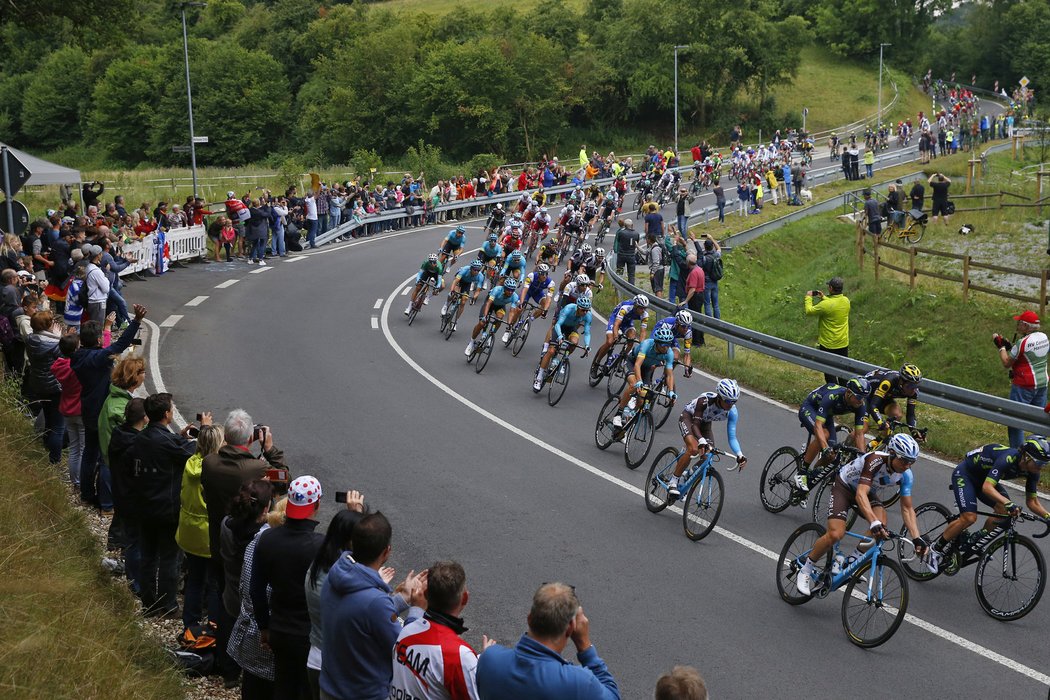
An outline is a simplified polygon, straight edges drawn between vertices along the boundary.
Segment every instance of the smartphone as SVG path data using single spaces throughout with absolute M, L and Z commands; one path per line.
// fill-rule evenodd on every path
M 190 425 L 187 430 L 187 437 L 191 439 L 197 439 L 200 433 L 200 429 L 196 426 Z
M 253 438 L 255 441 L 262 442 L 264 438 L 265 434 L 266 427 L 260 424 L 256 424 L 253 429 Z
M 278 482 L 289 482 L 288 469 L 274 468 L 266 470 L 266 477 L 269 481 Z
M 135 338 L 131 340 L 131 345 L 136 346 L 141 346 L 143 341 L 139 338 Z
M 342 491 L 337 491 L 335 494 L 335 499 L 336 503 L 345 505 L 348 496 L 348 492 Z
M 201 413 L 197 413 L 196 416 L 196 420 L 197 422 L 201 422 L 203 419 L 203 414 Z

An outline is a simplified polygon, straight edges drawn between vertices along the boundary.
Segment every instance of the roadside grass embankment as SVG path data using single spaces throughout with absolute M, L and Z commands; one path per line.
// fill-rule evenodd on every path
M 148 638 L 139 623 L 133 595 L 100 567 L 102 549 L 88 528 L 86 513 L 70 504 L 67 484 L 60 476 L 65 466 L 51 466 L 21 409 L 17 384 L 9 379 L 0 383 L 0 496 L 0 561 L 3 565 L 0 584 L 0 697 L 46 700 L 106 698 L 126 698 L 167 700 L 186 696 L 181 680 L 156 642 Z

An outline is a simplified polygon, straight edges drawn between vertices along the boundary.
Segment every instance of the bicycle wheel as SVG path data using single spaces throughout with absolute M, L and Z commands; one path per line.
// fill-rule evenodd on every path
M 914 222 L 911 226 L 902 231 L 901 237 L 908 243 L 913 245 L 920 242 L 925 232 L 926 226 L 925 224 L 918 222 Z
M 479 374 L 483 371 L 491 355 L 495 340 L 494 331 L 490 331 L 487 335 L 477 355 L 475 372 Z
M 717 523 L 724 501 L 723 481 L 720 474 L 713 466 L 709 466 L 704 474 L 695 480 L 688 492 L 683 505 L 683 526 L 686 536 L 693 541 L 699 541 L 708 535 Z
M 422 306 L 422 300 L 425 299 L 425 292 L 424 290 L 417 299 L 410 304 L 410 310 L 408 316 L 408 325 L 411 326 L 413 322 Z
M 621 395 L 626 385 L 628 370 L 625 356 L 621 356 L 609 370 L 607 384 L 607 394 L 611 397 Z
M 567 387 L 570 375 L 569 359 L 566 357 L 561 362 L 551 377 L 548 393 L 548 402 L 551 407 L 555 406 L 561 399 Z
M 948 508 L 937 502 L 926 502 L 915 508 L 915 513 L 918 530 L 926 540 L 932 543 L 937 541 L 947 525 L 952 519 L 952 515 Z M 934 578 L 940 574 L 932 572 L 926 563 L 918 559 L 904 560 L 904 540 L 898 540 L 897 553 L 905 575 L 916 581 L 926 581 Z
M 900 498 L 900 484 L 890 484 L 888 485 L 878 485 L 876 488 L 876 495 L 886 509 L 896 504 Z
M 529 314 L 522 322 L 520 327 L 516 330 L 514 335 L 511 339 L 510 345 L 513 356 L 518 356 L 526 341 L 532 323 L 533 317 Z
M 604 372 L 603 365 L 599 364 L 597 355 L 590 365 L 588 376 L 588 385 L 593 388 L 597 386 L 604 377 Z
M 1006 621 L 1016 620 L 1028 614 L 1038 603 L 1045 588 L 1046 568 L 1043 556 L 1039 548 L 1027 537 L 1015 534 L 1011 537 L 1003 536 L 991 543 L 978 562 L 975 574 L 975 590 L 979 604 L 986 613 L 995 619 Z
M 598 448 L 604 450 L 615 441 L 615 437 L 619 430 L 612 424 L 612 420 L 618 411 L 618 399 L 614 397 L 607 400 L 603 406 L 599 414 L 595 429 L 595 443 Z
M 665 480 L 672 474 L 679 455 L 678 449 L 674 447 L 665 447 L 654 460 L 647 476 L 644 495 L 646 506 L 650 512 L 657 513 L 665 509 L 671 502 L 667 487 L 659 479 Z
M 812 595 L 804 595 L 799 592 L 795 582 L 798 574 L 814 544 L 826 532 L 824 527 L 814 523 L 807 523 L 796 529 L 789 537 L 779 555 L 777 566 L 777 588 L 783 600 L 792 605 L 800 605 L 811 599 Z M 824 557 L 822 564 L 825 571 L 829 567 L 833 548 L 829 547 Z
M 460 302 L 456 301 L 451 304 L 447 310 L 446 316 L 443 319 L 443 331 L 445 341 L 449 340 L 455 329 L 457 312 L 458 313 Z
M 908 582 L 897 562 L 885 556 L 880 556 L 874 566 L 870 563 L 856 571 L 848 583 L 844 592 L 841 613 L 844 630 L 852 643 L 863 648 L 872 648 L 887 642 L 897 630 L 905 617 L 908 604 Z
M 643 463 L 651 450 L 655 435 L 651 411 L 643 410 L 637 415 L 628 428 L 625 438 L 625 460 L 628 468 L 635 469 Z
M 779 513 L 786 509 L 791 503 L 795 490 L 793 483 L 793 478 L 801 459 L 797 450 L 789 446 L 784 446 L 775 451 L 768 459 L 762 473 L 760 484 L 760 496 L 763 507 L 771 513 Z
M 811 516 L 813 521 L 826 527 L 828 518 L 829 504 L 834 483 L 834 473 L 820 482 L 818 486 L 810 492 L 808 497 L 811 507 Z M 846 523 L 846 530 L 850 529 L 856 520 L 858 514 L 856 506 L 851 508 Z
M 661 393 L 654 404 L 653 410 L 653 414 L 655 422 L 655 429 L 659 430 L 667 421 L 672 412 L 673 402 L 668 395 Z M 662 390 L 666 386 L 662 384 L 657 388 Z

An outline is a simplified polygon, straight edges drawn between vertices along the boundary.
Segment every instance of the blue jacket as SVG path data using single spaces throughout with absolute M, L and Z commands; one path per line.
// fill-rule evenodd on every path
M 122 353 L 128 348 L 138 332 L 140 326 L 139 322 L 133 319 L 118 340 L 106 348 L 81 348 L 76 351 L 71 359 L 71 366 L 82 386 L 81 398 L 82 412 L 85 424 L 97 430 L 98 417 L 109 391 L 110 377 L 114 363 L 114 358 Z
M 481 700 L 620 700 L 620 695 L 617 684 L 593 646 L 577 656 L 582 667 L 569 663 L 552 650 L 524 634 L 515 648 L 492 646 L 479 657 L 477 672 L 477 686 Z
M 354 561 L 348 553 L 344 553 L 331 568 L 321 592 L 321 618 L 323 622 L 323 655 L 320 686 L 325 693 L 341 700 L 387 700 L 392 674 L 391 660 L 393 647 L 402 628 L 398 615 L 408 609 L 407 622 L 423 615 L 420 608 L 409 608 L 401 596 L 390 596 L 391 590 L 375 570 Z

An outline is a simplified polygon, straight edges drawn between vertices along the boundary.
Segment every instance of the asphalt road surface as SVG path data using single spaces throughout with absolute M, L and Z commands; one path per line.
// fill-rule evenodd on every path
M 974 594 L 972 569 L 910 588 L 909 618 L 887 644 L 868 652 L 848 643 L 840 623 L 840 593 L 796 608 L 781 602 L 774 582 L 776 552 L 808 514 L 797 507 L 773 516 L 759 502 L 759 476 L 766 457 L 778 446 L 802 442 L 795 411 L 752 393 L 741 399 L 739 438 L 751 462 L 742 473 L 723 473 L 727 495 L 717 531 L 698 544 L 685 539 L 678 512 L 648 513 L 640 495 L 648 464 L 634 472 L 626 469 L 620 444 L 599 452 L 592 432 L 606 389 L 586 387 L 584 362 L 574 358 L 571 383 L 555 409 L 530 390 L 542 336 L 534 330 L 519 358 L 499 345 L 480 376 L 465 364 L 466 327 L 478 308 L 469 308 L 451 342 L 438 336 L 438 301 L 426 306 L 411 328 L 402 316 L 408 279 L 449 229 L 428 227 L 335 245 L 259 268 L 240 263 L 197 265 L 125 289 L 127 298 L 151 308 L 150 387 L 166 386 L 185 416 L 209 409 L 219 418 L 238 406 L 272 429 L 295 474 L 315 474 L 326 491 L 321 517 L 326 522 L 336 510 L 334 491 L 356 488 L 395 525 L 392 564 L 401 576 L 441 558 L 456 558 L 466 567 L 471 598 L 465 613 L 468 641 L 479 647 L 482 632 L 512 646 L 523 632 L 532 593 L 541 582 L 559 580 L 575 585 L 592 627 L 594 643 L 617 679 L 624 698 L 648 698 L 656 678 L 677 663 L 696 665 L 716 698 L 750 698 L 797 694 L 818 697 L 870 695 L 869 684 L 890 697 L 1045 697 L 1050 655 L 1045 640 L 1050 602 L 1016 623 L 998 623 L 982 613 Z M 915 504 L 934 499 L 949 505 L 948 467 L 922 459 L 916 469 Z M 699 372 L 677 385 L 683 401 L 713 387 L 714 379 Z M 663 446 L 681 444 L 673 418 L 658 433 L 650 460 Z M 480 222 L 469 223 L 468 248 L 480 239 Z M 592 346 L 597 347 L 605 325 L 595 320 Z M 899 508 L 890 516 L 891 527 L 900 527 Z M 724 441 L 724 425 L 716 425 L 716 438 Z

